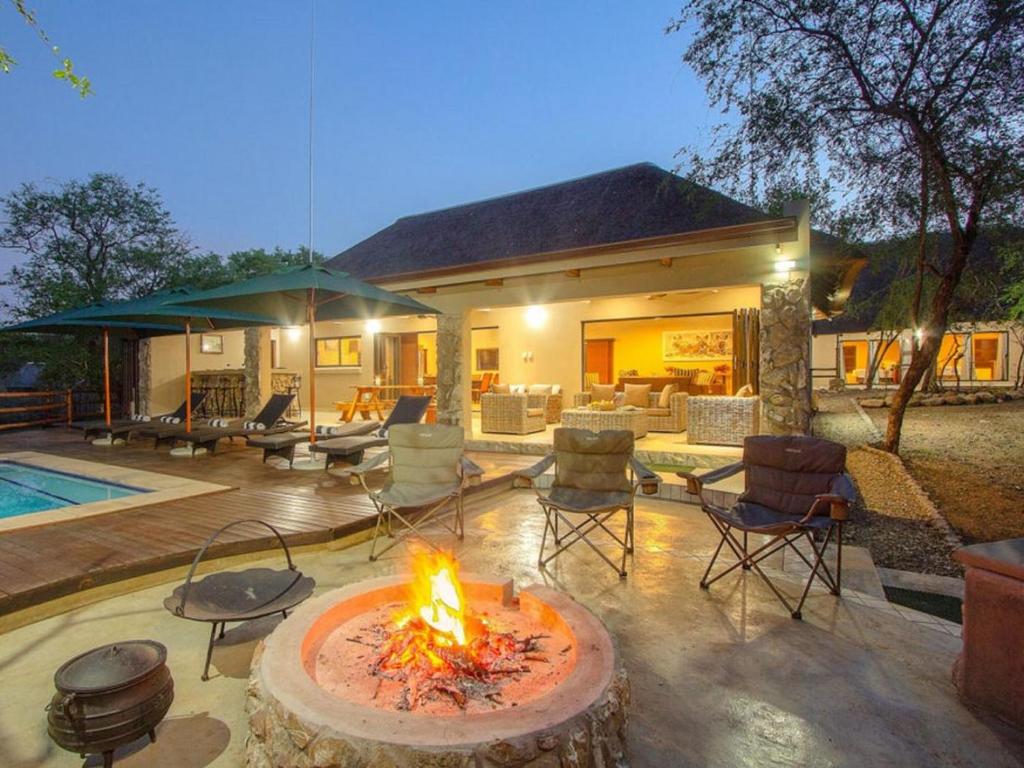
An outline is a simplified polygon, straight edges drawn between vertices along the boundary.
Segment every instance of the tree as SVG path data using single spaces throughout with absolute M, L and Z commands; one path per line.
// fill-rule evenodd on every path
M 173 275 L 167 276 L 168 287 L 189 287 L 199 289 L 212 288 L 235 281 L 273 272 L 286 267 L 303 265 L 309 263 L 309 249 L 305 246 L 300 246 L 294 250 L 286 250 L 276 246 L 271 252 L 261 248 L 236 251 L 224 257 L 212 252 L 201 256 L 194 256 L 180 265 Z M 324 264 L 325 258 L 321 253 L 313 251 L 313 263 Z
M 710 102 L 737 117 L 715 128 L 709 153 L 688 152 L 689 173 L 705 183 L 721 182 L 743 194 L 755 183 L 765 185 L 812 157 L 841 193 L 845 207 L 867 222 L 875 235 L 916 232 L 920 235 L 911 312 L 921 336 L 890 408 L 884 448 L 898 452 L 903 417 L 912 393 L 935 360 L 949 320 L 949 312 L 983 220 L 1003 220 L 1024 196 L 1024 5 L 1018 0 L 759 0 L 689 0 L 667 30 L 671 32 L 697 25 L 683 58 L 705 82 Z M 941 227 L 952 240 L 948 258 L 937 262 L 927 252 L 927 232 Z M 929 297 L 924 290 L 930 275 L 936 287 Z
M 132 185 L 114 174 L 95 174 L 84 182 L 68 181 L 51 192 L 26 183 L 0 201 L 7 221 L 0 233 L 0 246 L 20 251 L 29 257 L 23 265 L 13 267 L 3 282 L 14 289 L 15 301 L 7 307 L 16 318 L 29 319 L 95 302 L 140 296 L 167 285 L 168 277 L 189 260 L 190 247 L 185 237 L 178 231 L 156 191 L 142 184 Z M 17 343 L 8 338 L 0 355 L 9 365 L 30 360 L 43 365 L 43 379 L 54 387 L 96 386 L 100 378 L 97 334 L 81 334 L 67 337 L 26 337 Z
M 92 93 L 92 86 L 88 77 L 82 76 L 75 72 L 73 63 L 70 58 L 60 56 L 60 50 L 56 45 L 52 45 L 47 34 L 39 25 L 35 12 L 27 7 L 24 0 L 9 0 L 15 11 L 26 24 L 33 29 L 41 42 L 49 47 L 54 55 L 59 59 L 60 65 L 53 73 L 54 78 L 67 82 L 83 99 Z M 4 46 L 0 46 L 0 71 L 9 74 L 17 62 Z
M 1010 331 L 1020 349 L 1016 362 L 1016 371 L 1013 385 L 1018 388 L 1024 385 L 1024 239 L 1002 245 L 998 250 L 1004 268 L 1003 281 L 1005 288 L 1003 297 L 1006 302 L 1008 316 L 1011 322 Z
M 179 232 L 157 191 L 141 183 L 132 185 L 117 175 L 97 173 L 84 182 L 66 181 L 54 191 L 45 191 L 32 184 L 24 184 L 1 202 L 7 221 L 0 233 L 0 246 L 27 253 L 28 261 L 11 269 L 6 282 L 14 288 L 20 300 L 11 310 L 18 317 L 36 317 L 93 302 L 142 296 L 166 285 L 169 276 L 187 262 L 191 249 L 186 237 Z

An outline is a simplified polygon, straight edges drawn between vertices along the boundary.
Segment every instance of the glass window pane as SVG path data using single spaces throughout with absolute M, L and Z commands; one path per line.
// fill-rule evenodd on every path
M 340 365 L 347 366 L 359 366 L 361 363 L 361 337 L 346 337 L 339 340 L 341 348 L 340 361 Z
M 1001 380 L 1006 378 L 1003 366 L 1005 356 L 1004 343 L 1004 334 L 995 332 L 989 333 L 977 333 L 972 335 L 972 353 L 974 369 L 974 378 L 979 381 L 992 381 Z
M 337 366 L 340 364 L 339 347 L 338 339 L 317 339 L 317 345 L 316 366 L 321 367 Z
M 966 379 L 966 351 L 965 347 L 966 339 L 964 334 L 947 334 L 943 337 L 937 359 L 937 368 L 939 379 L 946 380 Z

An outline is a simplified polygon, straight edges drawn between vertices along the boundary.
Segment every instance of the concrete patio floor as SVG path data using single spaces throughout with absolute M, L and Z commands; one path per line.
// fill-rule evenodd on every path
M 455 548 L 464 570 L 513 577 L 519 587 L 539 581 L 564 589 L 598 614 L 615 636 L 633 688 L 629 740 L 632 766 L 1024 766 L 1022 735 L 961 706 L 950 681 L 950 670 L 961 640 L 945 626 L 919 614 L 852 592 L 843 601 L 815 589 L 804 609 L 804 622 L 793 621 L 753 573 L 722 580 L 705 593 L 696 586 L 716 541 L 710 525 L 695 507 L 675 502 L 640 500 L 635 533 L 639 550 L 625 582 L 584 546 L 565 553 L 544 573 L 535 566 L 543 521 L 530 491 L 516 491 L 480 500 L 467 508 L 467 539 Z M 85 649 L 117 640 L 150 637 L 167 644 L 177 697 L 154 745 L 141 741 L 118 752 L 116 764 L 125 768 L 190 768 L 243 765 L 246 728 L 243 706 L 250 657 L 259 638 L 273 627 L 273 620 L 233 627 L 215 653 L 211 681 L 199 682 L 208 627 L 172 618 L 161 605 L 172 585 L 160 585 L 91 605 L 0 635 L 0 765 L 10 768 L 80 765 L 78 756 L 58 749 L 46 736 L 44 707 L 52 693 L 52 675 L 61 662 Z M 409 550 L 398 547 L 377 563 L 367 562 L 368 543 L 347 549 L 309 548 L 297 552 L 298 567 L 318 580 L 318 593 L 365 578 L 404 571 Z

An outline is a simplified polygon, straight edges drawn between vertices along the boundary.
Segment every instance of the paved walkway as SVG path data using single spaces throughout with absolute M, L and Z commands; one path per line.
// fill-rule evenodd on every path
M 636 520 L 637 553 L 625 582 L 585 547 L 573 548 L 542 572 L 536 565 L 543 520 L 531 492 L 509 492 L 468 505 L 466 541 L 458 545 L 450 535 L 436 534 L 439 545 L 453 545 L 465 571 L 513 578 L 520 587 L 540 581 L 566 591 L 600 616 L 614 635 L 632 686 L 628 744 L 633 768 L 765 766 L 823 767 L 902 766 L 975 766 L 1021 768 L 1024 754 L 1022 737 L 958 703 L 949 672 L 961 641 L 933 618 L 849 591 L 841 600 L 815 588 L 804 610 L 805 621 L 793 621 L 753 572 L 735 574 L 702 592 L 697 583 L 716 542 L 711 525 L 694 507 L 672 502 L 640 500 Z M 155 745 L 141 741 L 117 753 L 117 768 L 237 768 L 242 765 L 247 724 L 244 713 L 246 680 L 254 646 L 274 622 L 232 627 L 214 653 L 213 679 L 200 683 L 207 628 L 171 617 L 161 605 L 172 585 L 161 585 L 86 607 L 0 635 L 0 672 L 5 686 L 0 701 L 0 765 L 9 768 L 70 767 L 82 764 L 78 756 L 57 749 L 47 738 L 43 708 L 51 695 L 52 673 L 63 660 L 90 647 L 130 637 L 151 637 L 167 644 L 176 695 L 169 717 L 159 728 Z M 320 549 L 298 553 L 298 566 L 318 580 L 318 593 L 368 578 L 407 570 L 407 550 L 398 547 L 375 564 L 367 561 L 368 544 L 340 551 Z M 796 580 L 782 583 L 791 595 L 799 590 Z

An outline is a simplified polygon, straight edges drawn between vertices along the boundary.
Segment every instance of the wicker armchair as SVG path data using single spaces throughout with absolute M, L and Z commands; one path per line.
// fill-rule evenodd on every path
M 546 418 L 548 395 L 498 394 L 488 392 L 481 395 L 481 429 L 483 433 L 526 434 L 545 431 L 547 422 Z
M 689 395 L 685 392 L 675 392 L 670 397 L 670 407 L 666 409 L 659 408 L 660 393 L 650 393 L 649 398 L 649 405 L 646 411 L 648 431 L 680 433 L 687 429 L 687 419 Z M 591 396 L 589 392 L 582 392 L 574 395 L 573 401 L 576 408 L 586 407 L 590 404 Z
M 687 413 L 687 443 L 731 445 L 742 446 L 745 437 L 758 434 L 760 426 L 761 401 L 758 397 L 702 396 L 690 396 L 688 400 Z

